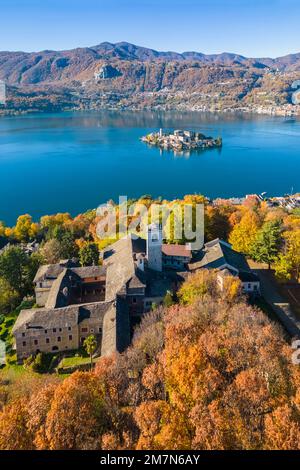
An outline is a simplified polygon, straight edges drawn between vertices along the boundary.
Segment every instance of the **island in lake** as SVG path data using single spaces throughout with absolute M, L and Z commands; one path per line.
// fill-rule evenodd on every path
M 190 130 L 175 130 L 172 132 L 164 132 L 162 128 L 158 132 L 154 132 L 147 135 L 141 138 L 142 141 L 147 143 L 164 149 L 177 151 L 192 150 L 199 150 L 218 147 L 222 147 L 222 138 L 220 137 L 216 138 L 208 137 L 203 134 L 199 132 L 195 132 Z

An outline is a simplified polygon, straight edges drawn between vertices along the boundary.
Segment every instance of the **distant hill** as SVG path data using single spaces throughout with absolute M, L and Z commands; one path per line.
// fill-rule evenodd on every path
M 266 105 L 277 106 L 289 103 L 291 98 L 291 85 L 293 81 L 300 78 L 300 53 L 277 58 L 249 58 L 233 53 L 209 54 L 192 51 L 180 53 L 170 51 L 162 52 L 125 42 L 115 43 L 104 42 L 95 46 L 62 51 L 20 52 L 0 52 L 0 79 L 5 80 L 8 86 L 8 97 L 7 108 L 24 110 L 28 107 L 34 109 L 55 109 L 116 106 L 121 107 L 185 107 L 193 109 L 207 107 L 223 108 L 228 107 Z M 180 97 L 180 92 L 186 95 Z

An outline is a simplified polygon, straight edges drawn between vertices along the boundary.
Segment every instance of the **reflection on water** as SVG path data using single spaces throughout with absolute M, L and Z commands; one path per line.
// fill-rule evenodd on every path
M 29 212 L 35 217 L 60 211 L 68 211 L 74 214 L 84 211 L 110 199 L 116 199 L 123 194 L 134 198 L 146 193 L 167 198 L 180 197 L 188 193 L 201 193 L 211 197 L 223 197 L 240 196 L 249 193 L 266 191 L 274 195 L 287 193 L 293 185 L 295 191 L 300 191 L 300 157 L 299 148 L 300 120 L 230 113 L 222 114 L 171 111 L 167 112 L 97 111 L 8 117 L 0 119 L 0 219 L 12 225 L 18 215 Z M 160 128 L 167 130 L 182 128 L 202 132 L 206 135 L 221 136 L 223 140 L 223 147 L 197 151 L 175 151 L 146 146 L 139 138 Z
M 216 151 L 220 154 L 222 153 L 222 147 L 212 148 L 207 148 L 199 149 L 201 148 L 195 149 L 197 148 L 185 150 L 169 149 L 165 149 L 160 147 L 156 147 L 152 145 L 146 145 L 150 152 L 152 150 L 159 151 L 160 156 L 168 156 L 168 157 L 172 156 L 176 158 L 178 158 L 182 157 L 188 160 L 191 156 L 200 157 L 205 153 L 207 152 Z
M 241 123 L 255 122 L 259 123 L 274 119 L 273 117 L 239 112 L 218 113 L 204 112 L 172 111 L 134 111 L 126 110 L 122 111 L 106 110 L 100 111 L 86 111 L 74 113 L 68 112 L 56 114 L 32 114 L 28 116 L 14 117 L 6 118 L 13 120 L 22 122 L 22 126 L 11 130 L 11 132 L 24 132 L 29 128 L 33 131 L 43 128 L 62 128 L 75 127 L 130 128 L 162 128 L 169 130 L 174 129 L 174 121 L 176 124 L 175 128 L 188 127 L 192 130 L 201 128 L 202 125 L 221 123 L 233 123 L 238 120 Z M 275 118 L 283 123 L 290 124 L 299 123 L 300 117 L 290 118 Z M 4 132 L 1 128 L 0 132 Z

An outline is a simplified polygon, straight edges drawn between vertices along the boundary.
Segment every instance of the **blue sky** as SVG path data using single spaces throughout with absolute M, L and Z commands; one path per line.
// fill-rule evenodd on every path
M 126 41 L 160 50 L 173 50 L 181 52 L 189 50 L 194 50 L 206 53 L 234 52 L 248 56 L 257 57 L 267 56 L 274 57 L 300 51 L 300 0 L 145 0 L 0 0 L 0 50 L 17 50 L 34 51 L 48 49 L 67 49 L 82 46 L 92 46 L 104 41 L 115 42 Z

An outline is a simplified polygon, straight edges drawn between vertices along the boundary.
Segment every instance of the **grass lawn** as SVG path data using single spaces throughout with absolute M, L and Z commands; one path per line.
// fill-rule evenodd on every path
M 13 312 L 10 314 L 5 316 L 4 320 L 0 325 L 0 338 L 4 343 L 5 341 L 6 353 L 6 359 L 7 363 L 14 363 L 16 360 L 16 355 L 14 350 L 13 349 L 13 341 L 14 339 L 11 333 L 12 328 L 16 320 L 18 314 L 17 312 Z
M 59 364 L 58 368 L 66 368 L 76 366 L 78 365 L 90 363 L 90 358 L 88 357 L 77 356 L 73 356 L 71 357 L 67 357 L 63 358 Z
M 90 359 L 91 358 L 86 355 L 79 352 L 70 357 L 66 357 L 61 360 L 57 367 L 58 370 L 60 375 L 64 373 L 64 369 L 68 374 L 68 369 L 72 368 L 76 369 L 76 367 L 77 367 L 90 364 Z M 93 358 L 93 364 L 95 364 L 100 358 L 96 357 L 98 358 Z
M 14 381 L 17 379 L 29 374 L 34 375 L 35 373 L 29 370 L 24 368 L 23 365 L 12 364 L 8 364 L 0 370 L 0 380 L 7 380 Z
M 0 332 L 0 339 L 5 343 L 6 355 L 6 365 L 0 368 L 0 381 L 8 381 L 13 383 L 31 376 L 39 376 L 41 372 L 44 374 L 54 373 L 56 366 L 60 371 L 60 378 L 64 373 L 63 369 L 66 369 L 67 376 L 69 372 L 67 369 L 88 364 L 90 364 L 90 358 L 86 354 L 82 348 L 77 351 L 74 351 L 72 356 L 61 359 L 58 365 L 59 355 L 43 355 L 42 365 L 43 369 L 38 372 L 34 372 L 28 367 L 24 368 L 24 365 L 18 365 L 16 361 L 16 353 L 13 348 L 14 340 L 12 333 L 12 329 L 14 324 L 21 309 L 28 308 L 32 308 L 33 301 L 23 301 L 22 304 L 11 313 L 5 315 L 1 315 Z M 98 361 L 95 358 L 93 362 Z

